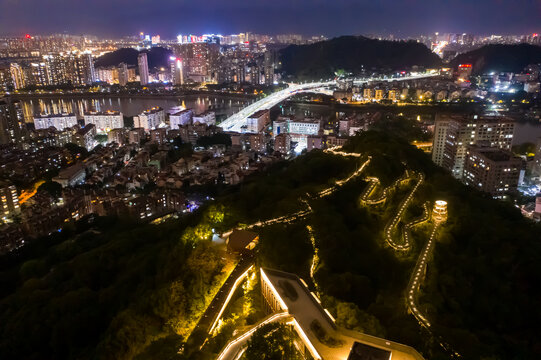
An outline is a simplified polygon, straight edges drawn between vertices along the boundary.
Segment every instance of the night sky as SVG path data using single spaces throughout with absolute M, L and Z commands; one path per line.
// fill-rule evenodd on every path
M 541 32 L 541 0 L 0 0 L 0 33 L 14 35 L 27 33 L 34 34 L 46 34 L 55 32 L 82 33 L 109 36 L 120 36 L 136 34 L 142 31 L 171 38 L 180 33 L 185 34 L 216 33 L 227 34 L 247 31 L 270 34 L 284 33 L 321 34 L 332 36 L 344 34 L 377 34 L 416 35 L 421 33 L 444 32 L 470 32 L 480 34 L 508 34 Z

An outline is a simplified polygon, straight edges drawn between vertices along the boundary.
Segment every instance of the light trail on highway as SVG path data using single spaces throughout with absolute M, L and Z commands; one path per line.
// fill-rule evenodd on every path
M 317 92 L 317 89 L 324 89 L 336 85 L 336 80 L 306 83 L 302 84 L 289 84 L 288 88 L 278 91 L 247 106 L 217 125 L 225 131 L 234 132 L 242 132 L 242 128 L 246 123 L 247 118 L 258 111 L 270 109 L 290 97 L 299 93 L 306 92 Z M 425 73 L 408 76 L 400 77 L 374 77 L 363 79 L 353 79 L 354 85 L 360 85 L 371 82 L 405 81 L 425 78 L 430 77 L 439 76 L 439 73 Z

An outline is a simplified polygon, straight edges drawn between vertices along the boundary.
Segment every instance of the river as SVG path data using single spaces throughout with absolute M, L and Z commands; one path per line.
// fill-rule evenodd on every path
M 24 118 L 27 123 L 33 123 L 33 115 L 43 114 L 74 113 L 80 120 L 85 112 L 94 111 L 105 111 L 110 110 L 119 111 L 128 116 L 139 115 L 142 111 L 158 106 L 168 111 L 176 107 L 181 106 L 185 108 L 193 109 L 196 114 L 209 110 L 215 111 L 218 118 L 223 118 L 234 113 L 248 101 L 237 98 L 233 99 L 228 99 L 223 97 L 201 96 L 191 96 L 176 99 L 168 98 L 161 99 L 151 98 L 77 98 L 55 99 L 40 99 L 22 100 Z
M 251 100 L 244 100 L 237 98 L 230 98 L 201 95 L 199 96 L 187 96 L 176 99 L 170 97 L 161 99 L 151 98 L 128 98 L 124 97 L 114 98 L 77 98 L 55 99 L 42 99 L 22 100 L 25 121 L 32 123 L 34 114 L 55 113 L 75 113 L 81 120 L 84 113 L 90 111 L 104 111 L 111 110 L 120 111 L 127 116 L 137 115 L 147 109 L 158 106 L 168 111 L 173 108 L 180 106 L 194 110 L 196 114 L 209 110 L 216 111 L 218 122 L 236 112 Z M 274 111 L 272 118 L 276 118 L 279 113 L 286 114 L 293 114 L 298 117 L 320 117 L 332 121 L 346 115 L 368 111 L 379 111 L 375 109 L 353 108 L 340 109 L 340 111 L 332 107 L 321 104 L 304 104 L 291 102 Z M 537 138 L 541 137 L 541 123 L 517 122 L 515 128 L 514 145 L 526 142 L 536 142 Z M 408 110 L 409 114 L 403 114 L 407 116 L 414 116 L 414 118 L 433 119 L 437 110 L 431 111 L 425 108 L 418 115 Z M 402 109 L 395 108 L 390 111 L 395 112 Z

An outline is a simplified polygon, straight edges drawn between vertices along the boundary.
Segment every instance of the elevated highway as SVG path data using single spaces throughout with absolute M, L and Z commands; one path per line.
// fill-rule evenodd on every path
M 253 103 L 242 109 L 228 118 L 218 125 L 225 131 L 234 132 L 242 132 L 242 128 L 246 123 L 248 117 L 260 110 L 266 110 L 271 108 L 290 97 L 299 93 L 306 92 L 323 92 L 327 93 L 329 88 L 336 85 L 336 80 L 331 81 L 317 82 L 298 84 L 289 84 L 288 88 L 276 92 Z M 438 72 L 432 72 L 400 77 L 374 77 L 362 79 L 356 79 L 352 82 L 357 86 L 372 82 L 406 81 L 431 77 L 438 76 Z

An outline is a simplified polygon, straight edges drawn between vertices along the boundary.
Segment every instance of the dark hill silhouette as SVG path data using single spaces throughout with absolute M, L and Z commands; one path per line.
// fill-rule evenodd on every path
M 473 65 L 473 74 L 480 74 L 494 71 L 497 72 L 520 72 L 528 65 L 534 63 L 541 63 L 541 47 L 528 44 L 511 45 L 495 44 L 493 45 L 487 45 L 475 50 L 461 54 L 451 61 L 451 65 L 456 69 L 459 64 L 470 63 Z
M 95 67 L 106 66 L 117 66 L 123 62 L 132 66 L 137 66 L 137 57 L 140 52 L 132 48 L 123 48 L 112 52 L 108 53 L 98 58 L 95 63 Z M 160 47 L 154 47 L 149 50 L 140 51 L 147 53 L 149 68 L 167 67 L 169 57 L 173 54 L 170 50 Z
M 375 40 L 360 36 L 344 36 L 308 45 L 291 45 L 280 51 L 280 57 L 282 64 L 282 69 L 285 74 L 308 79 L 327 78 L 333 76 L 335 71 L 342 69 L 355 74 L 360 74 L 363 70 L 382 69 L 401 70 L 416 65 L 426 67 L 433 67 L 441 65 L 441 60 L 424 45 L 413 41 L 389 41 Z

